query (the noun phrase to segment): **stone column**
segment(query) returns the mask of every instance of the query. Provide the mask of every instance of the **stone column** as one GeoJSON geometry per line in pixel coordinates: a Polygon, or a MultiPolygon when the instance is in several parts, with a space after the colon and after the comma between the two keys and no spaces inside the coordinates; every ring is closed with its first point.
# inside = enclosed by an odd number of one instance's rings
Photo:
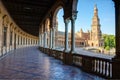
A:
{"type": "Polygon", "coordinates": [[[10,46],[10,24],[8,24],[7,31],[6,40],[7,38],[6,43],[6,49],[8,53],[10,46]]]}
{"type": "Polygon", "coordinates": [[[71,17],[71,53],[74,53],[75,51],[75,21],[77,17],[77,12],[73,12],[73,15],[71,17]]]}
{"type": "Polygon", "coordinates": [[[113,60],[112,67],[112,72],[113,76],[112,74],[113,79],[120,79],[120,0],[113,0],[115,4],[115,28],[116,32],[115,30],[116,34],[116,56],[111,60],[113,60]]]}
{"type": "Polygon", "coordinates": [[[53,26],[52,31],[52,49],[56,48],[55,47],[55,28],[53,26]]]}
{"type": "Polygon", "coordinates": [[[21,34],[19,32],[19,48],[23,47],[21,45],[21,34]]]}
{"type": "Polygon", "coordinates": [[[115,30],[116,34],[115,32],[116,36],[116,58],[119,58],[120,60],[120,1],[118,0],[113,0],[115,3],[115,30]]]}
{"type": "Polygon", "coordinates": [[[41,33],[40,35],[40,47],[41,45],[41,33]]]}
{"type": "Polygon", "coordinates": [[[49,37],[50,33],[48,30],[47,35],[47,48],[49,48],[50,44],[50,35],[49,37]]]}
{"type": "Polygon", "coordinates": [[[3,21],[1,13],[0,16],[0,56],[4,54],[2,54],[3,52],[3,21]]]}
{"type": "Polygon", "coordinates": [[[14,50],[14,29],[11,30],[13,30],[12,35],[12,50],[14,50]]]}
{"type": "Polygon", "coordinates": [[[64,19],[65,27],[65,47],[64,52],[67,52],[68,50],[68,26],[69,20],[67,18],[65,21],[64,19]]]}
{"type": "Polygon", "coordinates": [[[46,32],[44,32],[44,48],[48,47],[46,45],[46,32]]]}
{"type": "Polygon", "coordinates": [[[22,38],[23,36],[22,41],[22,46],[26,46],[27,44],[27,39],[25,35],[25,38],[23,34],[22,38]],[[25,39],[25,40],[24,41],[24,39],[25,39]]]}
{"type": "Polygon", "coordinates": [[[49,47],[51,50],[52,46],[52,29],[50,29],[50,45],[49,47]]]}
{"type": "Polygon", "coordinates": [[[39,32],[39,47],[41,44],[41,34],[39,32]]]}
{"type": "Polygon", "coordinates": [[[16,31],[16,50],[18,47],[18,35],[16,31]]]}
{"type": "Polygon", "coordinates": [[[43,36],[44,36],[42,32],[42,46],[43,48],[43,43],[44,41],[43,36]]]}
{"type": "Polygon", "coordinates": [[[25,36],[23,39],[23,45],[26,46],[28,45],[28,37],[26,35],[26,44],[24,43],[25,39],[25,36]]]}

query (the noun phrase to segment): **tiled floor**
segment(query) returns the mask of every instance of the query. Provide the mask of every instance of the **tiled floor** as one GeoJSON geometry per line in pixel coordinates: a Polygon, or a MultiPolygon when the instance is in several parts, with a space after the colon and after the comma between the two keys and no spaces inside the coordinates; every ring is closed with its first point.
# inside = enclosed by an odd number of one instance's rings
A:
{"type": "Polygon", "coordinates": [[[47,55],[40,52],[37,47],[28,47],[30,48],[25,48],[19,49],[15,51],[9,52],[11,53],[7,55],[7,56],[0,60],[0,80],[103,80],[103,79],[97,76],[93,75],[91,75],[82,71],[78,68],[66,65],[64,65],[61,61],[57,60],[52,57],[48,57],[47,55]]]}

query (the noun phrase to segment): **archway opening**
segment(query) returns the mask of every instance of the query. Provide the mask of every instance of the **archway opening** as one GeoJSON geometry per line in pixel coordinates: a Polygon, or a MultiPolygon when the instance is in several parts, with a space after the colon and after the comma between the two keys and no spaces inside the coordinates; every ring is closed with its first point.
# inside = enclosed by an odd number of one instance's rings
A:
{"type": "MultiPolygon", "coordinates": [[[[79,40],[79,42],[82,40],[84,40],[86,44],[85,47],[98,47],[102,48],[104,53],[102,54],[113,54],[111,55],[115,54],[115,15],[114,2],[111,0],[105,0],[107,1],[99,0],[91,0],[89,4],[87,1],[88,0],[79,0],[78,3],[78,11],[76,23],[76,40],[79,40]],[[102,44],[103,45],[98,45],[98,44],[102,44]]],[[[76,46],[78,45],[77,43],[76,46]]]]}
{"type": "Polygon", "coordinates": [[[53,24],[55,27],[55,45],[56,49],[62,49],[63,50],[64,49],[65,37],[65,26],[63,17],[64,13],[63,15],[64,11],[62,7],[58,7],[56,10],[54,17],[54,22],[53,20],[54,24],[53,24]]]}

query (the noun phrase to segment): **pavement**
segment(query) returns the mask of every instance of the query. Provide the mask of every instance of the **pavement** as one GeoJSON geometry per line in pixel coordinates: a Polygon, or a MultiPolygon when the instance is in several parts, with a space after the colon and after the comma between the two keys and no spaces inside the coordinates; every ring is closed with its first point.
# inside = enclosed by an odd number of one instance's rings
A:
{"type": "Polygon", "coordinates": [[[29,47],[27,48],[23,48],[12,51],[8,53],[5,57],[0,59],[0,80],[104,80],[104,79],[95,75],[89,74],[83,71],[79,68],[73,66],[69,66],[62,63],[62,61],[58,60],[57,60],[53,57],[49,57],[48,55],[43,53],[39,51],[38,47],[29,47]]]}

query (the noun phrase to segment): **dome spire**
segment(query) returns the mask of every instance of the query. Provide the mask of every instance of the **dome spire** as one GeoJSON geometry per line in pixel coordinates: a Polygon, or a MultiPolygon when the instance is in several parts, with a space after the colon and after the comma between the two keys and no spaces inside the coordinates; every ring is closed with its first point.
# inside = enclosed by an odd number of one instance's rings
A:
{"type": "Polygon", "coordinates": [[[94,9],[95,10],[97,10],[97,4],[95,4],[94,9]]]}
{"type": "Polygon", "coordinates": [[[94,9],[94,16],[97,16],[98,14],[97,4],[95,4],[94,9]]]}

